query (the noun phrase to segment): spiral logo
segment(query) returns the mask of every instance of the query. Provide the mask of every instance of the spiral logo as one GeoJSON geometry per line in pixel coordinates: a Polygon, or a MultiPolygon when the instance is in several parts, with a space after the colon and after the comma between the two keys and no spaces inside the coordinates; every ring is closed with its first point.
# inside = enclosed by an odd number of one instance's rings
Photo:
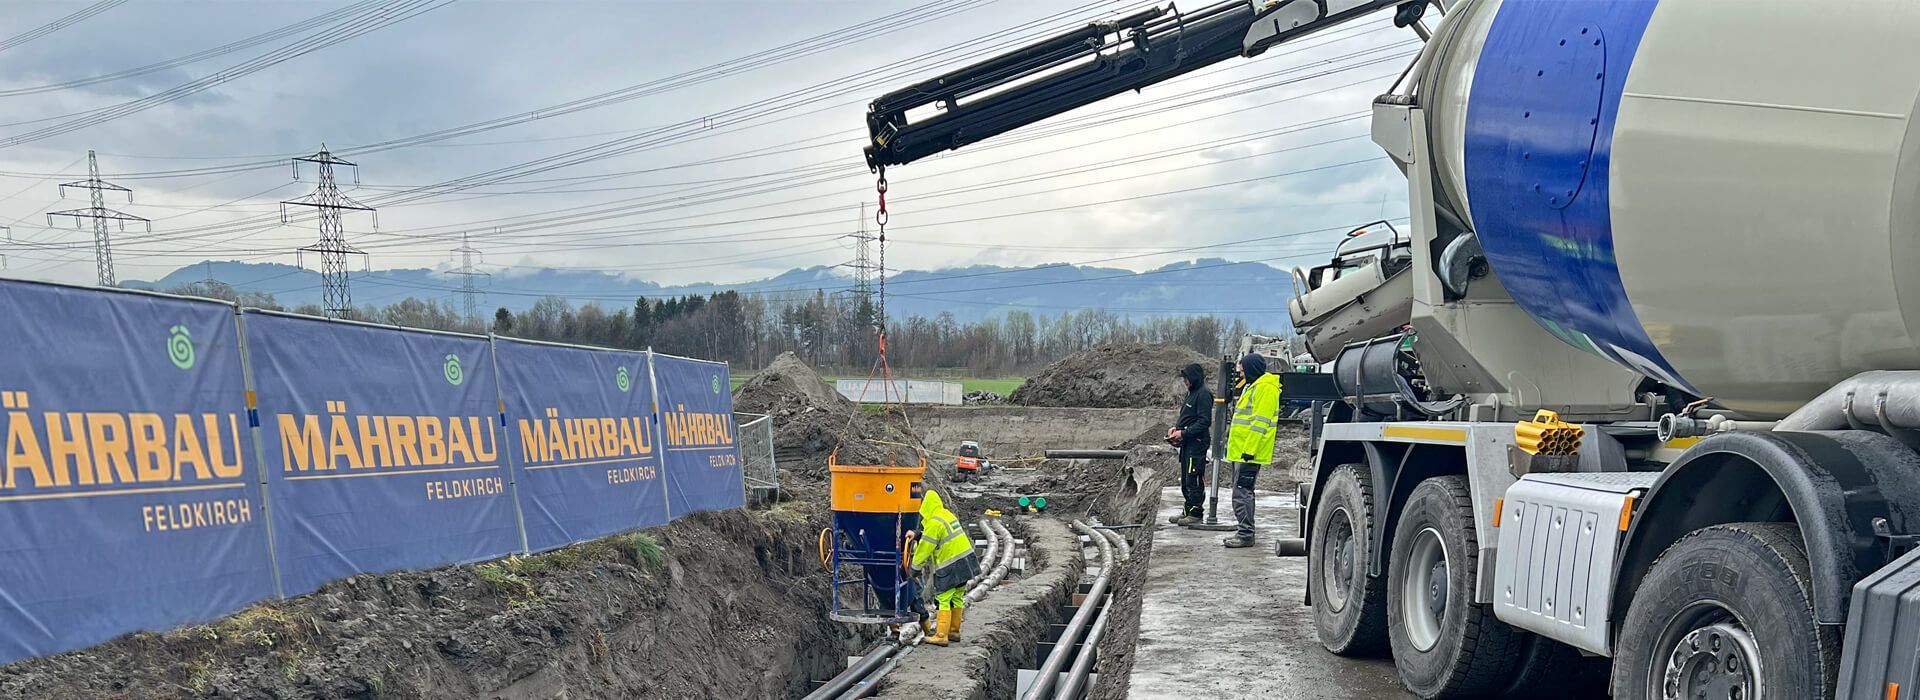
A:
{"type": "Polygon", "coordinates": [[[616,384],[619,390],[623,392],[629,391],[630,387],[630,379],[628,371],[626,367],[619,367],[616,373],[616,384]]]}
{"type": "Polygon", "coordinates": [[[718,375],[712,376],[710,384],[712,392],[717,395],[717,394],[721,393],[721,381],[718,375]]]}
{"type": "Polygon", "coordinates": [[[452,385],[460,385],[464,379],[464,372],[460,360],[456,354],[450,354],[445,357],[443,368],[445,379],[452,385]]]}
{"type": "Polygon", "coordinates": [[[196,357],[194,348],[188,328],[183,325],[176,325],[170,328],[170,334],[167,344],[168,358],[177,367],[181,369],[189,369],[194,365],[196,357]]]}

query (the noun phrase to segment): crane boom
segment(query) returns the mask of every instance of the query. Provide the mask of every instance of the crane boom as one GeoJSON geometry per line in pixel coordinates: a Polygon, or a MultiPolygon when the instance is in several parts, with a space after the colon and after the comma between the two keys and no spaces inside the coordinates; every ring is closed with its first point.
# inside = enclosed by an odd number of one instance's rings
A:
{"type": "Polygon", "coordinates": [[[945,150],[956,149],[1124,92],[1132,91],[1239,56],[1255,56],[1269,48],[1389,7],[1399,7],[1395,22],[1403,27],[1416,21],[1428,0],[1284,0],[1257,4],[1255,0],[1228,0],[1185,14],[1173,6],[1151,8],[1114,20],[1095,22],[887,94],[872,102],[867,116],[870,138],[864,154],[871,169],[908,163],[945,150]],[[938,113],[910,120],[908,111],[938,107],[938,113]]]}

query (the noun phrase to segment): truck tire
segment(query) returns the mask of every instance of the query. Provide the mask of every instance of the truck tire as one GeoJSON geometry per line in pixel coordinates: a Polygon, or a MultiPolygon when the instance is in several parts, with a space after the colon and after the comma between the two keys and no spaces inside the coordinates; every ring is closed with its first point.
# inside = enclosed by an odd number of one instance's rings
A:
{"type": "Polygon", "coordinates": [[[1320,495],[1311,532],[1308,573],[1313,589],[1314,624],[1323,647],[1342,657],[1377,655],[1387,648],[1385,582],[1368,574],[1374,528],[1373,507],[1374,492],[1370,476],[1361,464],[1339,466],[1318,491],[1320,495]]]}
{"type": "Polygon", "coordinates": [[[1387,586],[1389,633],[1396,669],[1408,690],[1423,698],[1490,697],[1504,690],[1514,676],[1515,667],[1527,635],[1498,620],[1488,606],[1473,603],[1478,547],[1471,500],[1465,476],[1453,475],[1429,478],[1415,487],[1401,513],[1392,543],[1387,586]]]}
{"type": "Polygon", "coordinates": [[[1717,525],[1693,531],[1663,552],[1637,587],[1624,620],[1612,678],[1613,697],[1622,700],[1696,696],[1700,690],[1718,697],[1766,700],[1833,697],[1839,664],[1839,629],[1816,624],[1807,554],[1799,530],[1793,523],[1751,522],[1717,525]]]}
{"type": "Polygon", "coordinates": [[[1536,634],[1515,630],[1525,638],[1516,665],[1516,671],[1501,697],[1512,700],[1604,700],[1608,689],[1609,660],[1603,657],[1588,657],[1573,647],[1536,634]]]}

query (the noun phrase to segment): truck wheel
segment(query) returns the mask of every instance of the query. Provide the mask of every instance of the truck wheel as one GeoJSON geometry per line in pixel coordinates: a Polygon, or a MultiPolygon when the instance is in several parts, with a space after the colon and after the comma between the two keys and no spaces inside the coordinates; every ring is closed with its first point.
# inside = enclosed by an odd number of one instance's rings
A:
{"type": "Polygon", "coordinates": [[[1374,530],[1373,507],[1374,493],[1370,477],[1361,465],[1340,465],[1318,491],[1320,495],[1313,523],[1309,551],[1309,575],[1313,590],[1314,620],[1319,639],[1326,649],[1341,656],[1377,655],[1386,649],[1386,623],[1384,582],[1369,575],[1370,547],[1374,530]]]}
{"type": "Polygon", "coordinates": [[[1472,602],[1478,551],[1471,500],[1465,476],[1452,475],[1430,478],[1416,486],[1401,513],[1392,544],[1387,588],[1389,633],[1396,668],[1407,689],[1423,698],[1486,697],[1503,691],[1511,678],[1526,635],[1496,619],[1489,607],[1472,602]]]}
{"type": "Polygon", "coordinates": [[[1624,620],[1612,678],[1613,697],[1623,700],[1707,697],[1747,700],[1832,697],[1835,692],[1839,657],[1839,630],[1815,622],[1808,559],[1798,527],[1788,523],[1733,523],[1694,530],[1660,555],[1637,588],[1624,620]]]}
{"type": "Polygon", "coordinates": [[[1573,647],[1539,635],[1516,630],[1525,638],[1513,678],[1501,696],[1510,700],[1603,700],[1608,689],[1609,660],[1603,657],[1588,657],[1573,647]]]}

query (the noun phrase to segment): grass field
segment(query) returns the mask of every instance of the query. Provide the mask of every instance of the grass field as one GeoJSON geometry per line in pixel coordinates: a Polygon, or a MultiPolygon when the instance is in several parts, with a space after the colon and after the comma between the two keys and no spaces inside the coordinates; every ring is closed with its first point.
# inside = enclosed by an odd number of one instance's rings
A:
{"type": "Polygon", "coordinates": [[[990,391],[1005,397],[1024,383],[1025,378],[964,378],[960,380],[963,387],[963,392],[990,391]]]}

